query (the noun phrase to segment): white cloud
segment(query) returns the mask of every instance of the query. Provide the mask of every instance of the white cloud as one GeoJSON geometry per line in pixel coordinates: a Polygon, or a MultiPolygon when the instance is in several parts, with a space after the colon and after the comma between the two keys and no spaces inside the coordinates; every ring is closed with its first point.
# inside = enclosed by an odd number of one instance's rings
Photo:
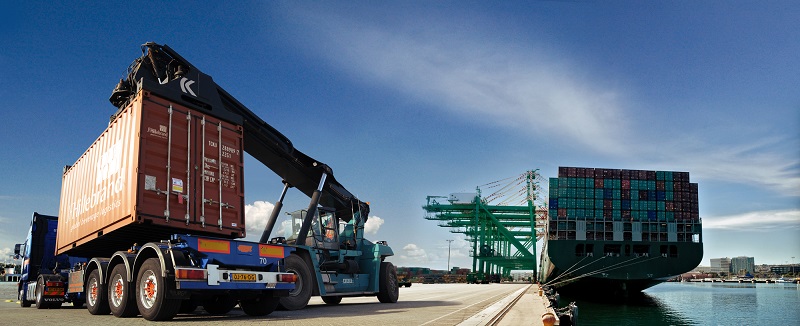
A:
{"type": "Polygon", "coordinates": [[[411,243],[402,248],[403,254],[399,255],[402,260],[408,262],[412,262],[418,264],[423,264],[428,262],[429,260],[427,252],[422,248],[415,244],[411,243]]]}
{"type": "Polygon", "coordinates": [[[273,237],[277,236],[281,236],[287,238],[291,237],[292,235],[292,231],[293,231],[291,227],[292,221],[291,219],[283,219],[277,226],[277,230],[273,231],[272,235],[273,237]]]}
{"type": "MultiPolygon", "coordinates": [[[[692,137],[707,138],[704,130],[693,136],[689,132],[651,135],[648,130],[636,130],[635,125],[648,125],[652,122],[635,124],[625,117],[634,116],[628,94],[611,86],[614,82],[586,73],[584,68],[557,52],[557,47],[491,37],[471,29],[455,28],[444,22],[433,24],[426,20],[424,27],[385,23],[373,23],[339,15],[333,10],[310,10],[296,11],[303,28],[304,37],[296,37],[318,55],[357,79],[394,89],[460,118],[508,128],[553,142],[579,147],[585,150],[627,160],[641,160],[636,164],[651,165],[666,162],[703,178],[759,185],[788,196],[800,196],[800,160],[797,156],[796,140],[754,138],[753,142],[728,145],[722,141],[706,143],[697,141],[692,137]]],[[[732,135],[722,135],[727,140],[732,135]]]]}
{"type": "Polygon", "coordinates": [[[703,229],[727,229],[741,231],[769,231],[779,229],[795,229],[800,230],[800,210],[777,210],[773,211],[763,211],[751,212],[735,215],[703,218],[703,229]]]}
{"type": "MultiPolygon", "coordinates": [[[[246,230],[248,234],[248,238],[255,239],[256,235],[260,236],[264,229],[268,219],[274,208],[272,203],[265,201],[255,201],[254,203],[245,205],[246,230]]],[[[364,230],[365,234],[375,235],[379,230],[381,226],[385,223],[384,219],[377,216],[371,216],[365,224],[364,230]]],[[[291,231],[291,221],[289,218],[277,221],[275,228],[272,233],[272,236],[288,236],[287,232],[291,231]]]]}
{"type": "Polygon", "coordinates": [[[621,97],[618,91],[581,73],[579,68],[567,60],[558,58],[541,47],[525,46],[513,41],[506,43],[486,37],[477,37],[452,27],[427,25],[424,30],[384,24],[376,25],[344,19],[325,13],[306,13],[304,27],[314,39],[303,38],[317,53],[347,72],[401,91],[417,99],[446,110],[461,118],[513,128],[525,133],[582,144],[587,149],[611,153],[622,149],[617,146],[608,146],[622,139],[626,124],[620,102],[621,97]]]}
{"type": "MultiPolygon", "coordinates": [[[[274,207],[272,203],[265,201],[256,201],[252,204],[247,204],[245,207],[245,214],[246,230],[248,234],[261,234],[265,227],[268,219],[274,207]]],[[[280,234],[282,233],[277,233],[273,232],[273,234],[280,234]]]]}
{"type": "MultiPolygon", "coordinates": [[[[451,244],[449,249],[449,253],[452,259],[469,257],[469,252],[471,248],[471,243],[463,238],[463,234],[459,234],[454,240],[451,244]]],[[[446,258],[447,252],[442,255],[446,258]]],[[[446,251],[448,248],[442,248],[446,251]]]]}
{"type": "Polygon", "coordinates": [[[9,248],[0,248],[0,262],[7,262],[11,264],[12,260],[11,256],[13,256],[13,249],[9,248]]]}
{"type": "Polygon", "coordinates": [[[366,234],[370,234],[375,235],[383,224],[384,224],[385,220],[377,216],[370,216],[364,226],[364,233],[366,234]]]}
{"type": "Polygon", "coordinates": [[[768,138],[730,145],[713,145],[703,142],[686,140],[679,143],[668,144],[658,148],[658,152],[642,153],[646,157],[652,157],[666,161],[675,166],[683,167],[686,171],[691,171],[693,177],[697,176],[705,179],[726,181],[738,183],[759,185],[772,190],[779,194],[787,196],[800,196],[800,159],[796,157],[790,157],[775,148],[788,141],[784,139],[768,138]]]}

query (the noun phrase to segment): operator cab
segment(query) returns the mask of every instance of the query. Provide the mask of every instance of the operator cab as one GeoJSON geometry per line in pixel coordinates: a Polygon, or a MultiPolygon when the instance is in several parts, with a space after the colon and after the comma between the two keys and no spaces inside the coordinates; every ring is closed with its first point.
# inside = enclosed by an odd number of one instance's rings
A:
{"type": "Polygon", "coordinates": [[[304,245],[319,249],[326,249],[333,250],[355,248],[354,218],[348,223],[338,218],[332,209],[320,207],[312,220],[312,223],[306,238],[305,243],[300,244],[296,242],[299,234],[302,223],[307,212],[306,210],[298,210],[286,213],[287,217],[282,220],[279,227],[278,234],[283,234],[288,244],[304,245]]]}

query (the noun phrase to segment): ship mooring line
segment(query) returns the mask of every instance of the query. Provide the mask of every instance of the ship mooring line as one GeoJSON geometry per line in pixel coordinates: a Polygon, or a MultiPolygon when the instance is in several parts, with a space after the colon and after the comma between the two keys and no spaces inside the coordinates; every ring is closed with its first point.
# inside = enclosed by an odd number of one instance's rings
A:
{"type": "Polygon", "coordinates": [[[629,263],[631,264],[626,264],[632,260],[635,260],[643,257],[636,257],[622,262],[587,273],[581,275],[576,277],[552,284],[547,285],[555,285],[571,281],[609,271],[621,268],[626,267],[645,262],[655,259],[661,258],[661,256],[658,256],[647,259],[635,262],[629,263]],[[617,266],[621,264],[627,265],[617,266]]]}
{"type": "MultiPolygon", "coordinates": [[[[579,264],[584,260],[588,258],[589,257],[588,255],[586,256],[574,264],[567,269],[558,276],[549,282],[544,285],[547,285],[551,283],[561,278],[572,270],[572,268],[573,268],[579,264]]],[[[583,267],[590,265],[588,264],[583,267]]],[[[599,259],[595,261],[599,261],[600,259],[599,259]]],[[[605,256],[601,258],[605,258],[605,256]]]]}
{"type": "Polygon", "coordinates": [[[587,276],[593,275],[604,272],[621,268],[626,267],[656,259],[661,257],[654,257],[640,261],[632,262],[628,264],[631,260],[635,260],[642,257],[635,257],[637,258],[630,259],[626,261],[615,264],[601,269],[593,272],[589,275],[587,276]],[[622,266],[617,266],[617,265],[621,265],[622,266]]]}
{"type": "Polygon", "coordinates": [[[617,267],[616,266],[627,263],[633,260],[638,259],[642,257],[635,257],[625,261],[611,265],[611,266],[604,267],[597,270],[588,272],[572,278],[559,282],[553,284],[551,285],[555,285],[571,281],[585,277],[594,275],[605,272],[611,270],[628,266],[630,265],[625,265],[617,267]]]}

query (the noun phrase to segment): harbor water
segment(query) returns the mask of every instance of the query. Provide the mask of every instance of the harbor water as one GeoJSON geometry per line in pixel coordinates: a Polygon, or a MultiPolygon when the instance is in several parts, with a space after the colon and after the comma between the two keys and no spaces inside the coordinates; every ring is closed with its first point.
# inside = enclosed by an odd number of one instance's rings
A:
{"type": "Polygon", "coordinates": [[[646,290],[639,296],[613,302],[606,299],[578,299],[566,297],[561,298],[562,305],[575,300],[579,308],[578,324],[582,326],[593,325],[797,325],[800,320],[800,286],[792,283],[753,284],[749,283],[703,283],[686,282],[682,283],[662,283],[646,290]]]}

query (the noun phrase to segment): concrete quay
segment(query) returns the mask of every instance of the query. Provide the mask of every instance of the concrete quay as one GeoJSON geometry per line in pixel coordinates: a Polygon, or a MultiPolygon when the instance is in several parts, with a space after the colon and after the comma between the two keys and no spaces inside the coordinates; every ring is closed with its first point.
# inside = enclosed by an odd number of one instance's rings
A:
{"type": "MultiPolygon", "coordinates": [[[[401,288],[399,302],[392,304],[381,304],[375,297],[346,298],[338,305],[326,305],[317,297],[312,299],[307,308],[297,311],[276,311],[265,317],[253,317],[245,315],[238,307],[225,316],[211,316],[201,308],[189,314],[179,314],[169,324],[198,323],[237,325],[263,324],[270,325],[351,325],[355,324],[380,325],[542,325],[542,315],[550,310],[546,307],[547,300],[538,295],[539,286],[528,284],[415,284],[408,288],[401,288]]],[[[74,308],[67,303],[60,309],[21,308],[16,300],[16,283],[0,283],[0,314],[3,324],[50,324],[56,321],[86,325],[149,325],[153,323],[140,318],[117,318],[111,315],[93,316],[84,308],[74,308]]]]}

